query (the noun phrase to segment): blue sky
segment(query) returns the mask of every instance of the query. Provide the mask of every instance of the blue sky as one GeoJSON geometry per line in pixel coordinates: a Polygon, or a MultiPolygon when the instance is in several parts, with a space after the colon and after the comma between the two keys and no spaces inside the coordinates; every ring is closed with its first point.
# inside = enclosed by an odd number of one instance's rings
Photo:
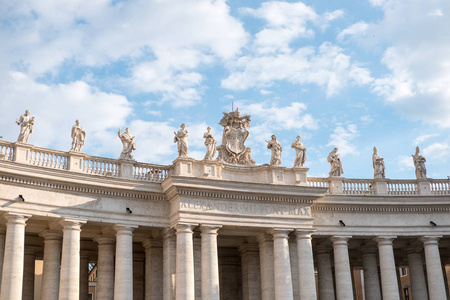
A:
{"type": "Polygon", "coordinates": [[[223,1],[157,0],[115,1],[102,0],[42,1],[0,1],[0,133],[6,141],[16,141],[19,129],[15,121],[27,108],[36,119],[35,130],[28,142],[36,146],[68,151],[71,145],[70,131],[77,118],[88,133],[82,151],[90,155],[117,158],[122,150],[116,130],[127,127],[136,138],[137,150],[133,153],[137,161],[169,165],[178,155],[172,136],[182,122],[188,124],[190,156],[201,160],[205,154],[202,135],[210,125],[216,138],[221,143],[222,127],[218,124],[224,111],[229,113],[233,104],[244,114],[252,114],[250,133],[247,143],[257,164],[267,164],[271,158],[265,142],[274,133],[283,146],[282,166],[291,167],[294,161],[294,150],[289,147],[299,133],[307,149],[309,176],[328,176],[329,166],[325,158],[334,147],[339,147],[346,178],[373,178],[372,149],[376,145],[380,156],[385,158],[387,178],[415,178],[411,155],[418,144],[427,160],[428,177],[445,179],[450,173],[450,34],[450,2],[429,0],[305,1],[223,1]]]}

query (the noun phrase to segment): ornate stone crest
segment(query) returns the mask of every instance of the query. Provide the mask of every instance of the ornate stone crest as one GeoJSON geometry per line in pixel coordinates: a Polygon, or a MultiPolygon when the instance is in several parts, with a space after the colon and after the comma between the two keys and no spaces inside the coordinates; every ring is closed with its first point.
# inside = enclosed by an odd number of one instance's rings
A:
{"type": "Polygon", "coordinates": [[[248,128],[250,127],[250,119],[251,115],[243,115],[242,117],[238,108],[233,112],[227,113],[223,113],[224,115],[219,124],[224,127],[222,140],[222,144],[217,147],[218,153],[218,160],[224,163],[244,165],[254,165],[255,163],[250,156],[251,150],[250,148],[245,146],[245,142],[249,134],[248,128]]]}

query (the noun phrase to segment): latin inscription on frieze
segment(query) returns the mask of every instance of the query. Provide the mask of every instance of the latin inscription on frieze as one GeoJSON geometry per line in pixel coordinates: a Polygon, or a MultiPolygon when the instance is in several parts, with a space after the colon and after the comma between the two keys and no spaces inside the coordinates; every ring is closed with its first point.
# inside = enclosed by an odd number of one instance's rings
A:
{"type": "Polygon", "coordinates": [[[234,202],[203,200],[183,199],[180,203],[180,210],[195,210],[214,213],[225,213],[245,215],[257,215],[259,216],[263,215],[278,216],[282,215],[286,216],[307,218],[311,217],[311,211],[310,207],[301,207],[293,205],[272,204],[264,203],[256,203],[234,202]]]}

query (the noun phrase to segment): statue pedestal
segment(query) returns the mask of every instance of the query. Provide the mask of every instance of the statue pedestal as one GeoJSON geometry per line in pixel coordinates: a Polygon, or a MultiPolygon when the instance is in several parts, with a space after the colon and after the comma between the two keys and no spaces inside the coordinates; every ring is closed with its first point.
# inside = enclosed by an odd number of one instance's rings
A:
{"type": "Polygon", "coordinates": [[[269,166],[270,173],[268,177],[269,181],[268,183],[275,184],[285,184],[285,176],[284,172],[286,168],[285,167],[277,166],[269,166]]]}
{"type": "Polygon", "coordinates": [[[126,178],[130,178],[130,179],[134,177],[133,171],[133,167],[136,162],[135,160],[131,160],[121,159],[119,157],[119,177],[126,178]]]}
{"type": "Polygon", "coordinates": [[[310,168],[302,167],[295,167],[293,168],[295,175],[295,185],[300,186],[308,186],[307,177],[307,172],[309,169],[310,168]]]}
{"type": "Polygon", "coordinates": [[[81,152],[71,151],[69,151],[69,157],[68,168],[70,171],[77,172],[83,172],[83,168],[84,160],[86,156],[87,155],[81,152]]]}
{"type": "Polygon", "coordinates": [[[373,187],[376,194],[377,195],[387,195],[388,193],[387,179],[383,178],[375,178],[373,183],[374,185],[373,187]]]}
{"type": "Polygon", "coordinates": [[[194,176],[193,171],[193,165],[194,159],[189,157],[179,157],[173,161],[174,170],[174,174],[172,175],[179,176],[187,176],[191,177],[194,176]]]}
{"type": "Polygon", "coordinates": [[[222,164],[216,161],[210,160],[204,160],[202,161],[203,165],[203,178],[216,179],[221,179],[221,173],[223,166],[222,164]]]}
{"type": "Polygon", "coordinates": [[[344,179],[343,177],[333,176],[334,177],[329,177],[329,193],[332,194],[343,194],[343,184],[342,184],[344,179]]]}
{"type": "Polygon", "coordinates": [[[429,178],[422,178],[417,180],[418,182],[417,186],[420,195],[431,195],[431,184],[429,178]]]}
{"type": "Polygon", "coordinates": [[[33,147],[32,145],[16,142],[14,145],[14,161],[20,163],[29,164],[31,159],[31,150],[33,147]]]}

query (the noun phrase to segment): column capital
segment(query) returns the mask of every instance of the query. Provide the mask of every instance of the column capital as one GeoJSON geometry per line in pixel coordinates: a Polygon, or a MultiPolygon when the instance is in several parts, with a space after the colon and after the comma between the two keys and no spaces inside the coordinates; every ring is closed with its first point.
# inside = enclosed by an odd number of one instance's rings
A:
{"type": "Polygon", "coordinates": [[[268,241],[272,242],[273,240],[271,235],[266,233],[267,232],[263,232],[263,233],[258,234],[256,238],[257,242],[260,243],[268,241]]]}
{"type": "Polygon", "coordinates": [[[423,236],[420,238],[424,245],[424,246],[429,245],[438,245],[438,242],[441,237],[442,239],[442,236],[423,236]]]}
{"type": "Polygon", "coordinates": [[[392,245],[395,238],[396,240],[397,236],[378,236],[374,238],[374,242],[375,240],[378,244],[378,246],[388,245],[392,245]]]}
{"type": "Polygon", "coordinates": [[[136,226],[121,224],[115,224],[114,229],[116,232],[116,237],[120,235],[133,235],[134,230],[138,227],[136,226]]]}
{"type": "Polygon", "coordinates": [[[192,234],[193,233],[193,229],[197,226],[197,224],[185,223],[178,223],[180,224],[176,224],[174,227],[176,231],[176,234],[181,233],[188,233],[192,234]]]}
{"type": "Polygon", "coordinates": [[[73,219],[67,218],[63,218],[65,219],[59,220],[59,224],[63,227],[63,230],[76,230],[81,231],[81,226],[85,224],[87,221],[88,220],[73,219]]]}
{"type": "Polygon", "coordinates": [[[273,235],[273,239],[284,238],[282,239],[287,239],[289,235],[293,230],[292,228],[274,228],[268,231],[273,235]]]}
{"type": "Polygon", "coordinates": [[[101,234],[96,236],[92,239],[100,245],[115,245],[116,238],[114,237],[116,236],[110,235],[101,234]]]}
{"type": "Polygon", "coordinates": [[[240,253],[253,252],[259,252],[259,247],[257,243],[250,243],[246,242],[239,246],[238,249],[240,253]]]}
{"type": "Polygon", "coordinates": [[[366,254],[376,254],[376,253],[378,249],[379,248],[375,245],[365,245],[361,246],[361,252],[363,255],[366,254]]]}
{"type": "Polygon", "coordinates": [[[143,241],[142,244],[146,251],[147,250],[148,250],[155,247],[159,248],[163,247],[163,243],[162,240],[158,239],[148,238],[143,241]]]}
{"type": "Polygon", "coordinates": [[[62,232],[59,230],[46,230],[40,233],[39,232],[39,236],[44,238],[46,240],[61,240],[62,238],[62,232]]]}
{"type": "Polygon", "coordinates": [[[6,225],[13,224],[20,224],[25,225],[26,221],[31,217],[31,215],[12,212],[7,212],[4,216],[4,217],[6,221],[6,225]]]}
{"type": "Polygon", "coordinates": [[[405,250],[405,251],[407,254],[416,253],[421,253],[423,250],[423,246],[421,245],[412,245],[408,246],[405,250]]]}
{"type": "Polygon", "coordinates": [[[317,254],[331,254],[332,248],[332,246],[330,245],[318,245],[314,247],[314,251],[315,250],[317,254]]]}
{"type": "Polygon", "coordinates": [[[164,228],[162,229],[161,230],[161,234],[164,240],[169,239],[167,238],[175,237],[175,229],[171,228],[164,228]]]}
{"type": "Polygon", "coordinates": [[[222,229],[222,225],[205,224],[201,224],[200,227],[201,235],[207,234],[211,234],[218,235],[218,231],[221,227],[222,229]]]}
{"type": "Polygon", "coordinates": [[[317,230],[313,229],[302,229],[299,228],[295,229],[295,235],[297,240],[302,239],[312,239],[312,234],[317,230]]]}
{"type": "Polygon", "coordinates": [[[336,245],[348,245],[348,240],[352,238],[352,236],[333,236],[329,239],[333,242],[333,246],[336,245]]]}

